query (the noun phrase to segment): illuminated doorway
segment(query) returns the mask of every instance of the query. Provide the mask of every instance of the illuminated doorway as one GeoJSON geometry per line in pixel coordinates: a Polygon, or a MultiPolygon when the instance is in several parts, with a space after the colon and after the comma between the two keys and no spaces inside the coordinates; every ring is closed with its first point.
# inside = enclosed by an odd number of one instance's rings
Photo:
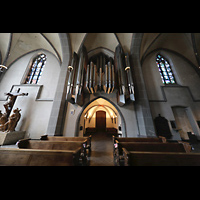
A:
{"type": "Polygon", "coordinates": [[[77,120],[77,123],[76,136],[85,136],[91,133],[94,133],[102,130],[106,132],[105,133],[109,132],[113,132],[119,134],[121,134],[122,137],[126,137],[126,128],[124,118],[121,112],[117,106],[112,102],[108,99],[104,97],[99,97],[87,103],[84,107],[77,120]],[[102,120],[97,118],[101,118],[101,117],[97,115],[104,115],[104,116],[102,120]]]}

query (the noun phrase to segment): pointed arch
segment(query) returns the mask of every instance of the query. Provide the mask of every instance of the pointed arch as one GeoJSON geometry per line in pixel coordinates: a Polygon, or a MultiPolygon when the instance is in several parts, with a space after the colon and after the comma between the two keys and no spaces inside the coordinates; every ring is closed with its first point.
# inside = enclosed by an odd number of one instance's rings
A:
{"type": "Polygon", "coordinates": [[[31,64],[29,67],[29,70],[26,76],[24,83],[27,84],[38,84],[39,81],[41,77],[43,70],[44,66],[45,68],[47,57],[45,53],[40,53],[38,54],[32,59],[31,64]]]}
{"type": "Polygon", "coordinates": [[[115,103],[114,103],[107,98],[102,96],[99,96],[95,98],[87,103],[83,106],[81,111],[78,116],[76,122],[76,126],[75,135],[76,137],[79,136],[79,130],[80,120],[82,115],[87,107],[92,103],[97,100],[102,98],[103,99],[109,102],[117,111],[121,119],[121,120],[122,136],[125,137],[127,137],[126,125],[124,117],[123,117],[122,113],[115,103]]]}
{"type": "Polygon", "coordinates": [[[159,53],[158,53],[156,57],[156,62],[158,69],[159,70],[162,81],[165,84],[175,84],[176,82],[173,72],[171,68],[171,66],[169,62],[164,56],[159,53]]]}
{"type": "Polygon", "coordinates": [[[88,52],[89,52],[95,49],[101,48],[106,49],[112,52],[114,52],[116,47],[119,43],[119,41],[115,33],[86,33],[84,38],[79,48],[79,52],[83,45],[85,46],[88,52]]]}

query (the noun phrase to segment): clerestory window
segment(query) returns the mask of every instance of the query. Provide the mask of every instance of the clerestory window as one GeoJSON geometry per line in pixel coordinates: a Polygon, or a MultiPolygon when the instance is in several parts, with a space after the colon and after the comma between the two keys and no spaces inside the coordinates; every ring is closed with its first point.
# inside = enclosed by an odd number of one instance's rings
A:
{"type": "Polygon", "coordinates": [[[176,83],[175,78],[170,65],[168,61],[160,54],[159,53],[156,57],[156,61],[161,77],[163,83],[166,84],[174,84],[176,83]]]}
{"type": "Polygon", "coordinates": [[[39,81],[41,77],[43,71],[44,65],[45,67],[47,57],[46,56],[45,54],[40,54],[34,58],[28,74],[25,81],[25,84],[38,84],[39,81]]]}

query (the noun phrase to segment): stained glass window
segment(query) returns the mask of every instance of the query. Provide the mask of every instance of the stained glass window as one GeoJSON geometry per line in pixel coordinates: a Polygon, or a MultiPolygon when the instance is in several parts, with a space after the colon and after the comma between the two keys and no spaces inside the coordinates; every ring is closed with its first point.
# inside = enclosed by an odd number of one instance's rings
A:
{"type": "Polygon", "coordinates": [[[165,84],[174,84],[176,83],[175,78],[170,65],[169,63],[162,55],[158,54],[156,58],[156,62],[161,76],[162,82],[165,84]]]}
{"type": "Polygon", "coordinates": [[[46,63],[46,56],[45,54],[41,54],[37,56],[33,59],[32,65],[26,78],[25,83],[26,84],[37,84],[39,81],[41,77],[43,70],[44,67],[46,63]]]}

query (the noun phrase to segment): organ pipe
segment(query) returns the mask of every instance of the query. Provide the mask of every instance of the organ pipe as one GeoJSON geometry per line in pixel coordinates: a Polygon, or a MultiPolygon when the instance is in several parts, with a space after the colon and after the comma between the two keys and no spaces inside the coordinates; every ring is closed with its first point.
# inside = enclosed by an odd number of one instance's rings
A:
{"type": "Polygon", "coordinates": [[[85,56],[86,48],[83,46],[80,52],[80,56],[77,70],[76,75],[77,75],[76,78],[75,83],[76,81],[75,92],[75,103],[79,105],[82,105],[83,103],[83,97],[82,93],[83,87],[84,73],[84,69],[85,61],[86,57],[85,56]]]}
{"type": "Polygon", "coordinates": [[[112,73],[111,75],[112,71],[112,68],[111,70],[112,66],[111,62],[112,61],[108,62],[108,89],[107,93],[109,94],[112,88],[112,83],[111,85],[112,81],[112,79],[111,81],[112,77],[112,73]]]}
{"type": "Polygon", "coordinates": [[[108,77],[108,65],[105,65],[104,76],[104,82],[103,89],[104,87],[104,92],[107,93],[108,85],[107,87],[108,77]]]}
{"type": "Polygon", "coordinates": [[[67,94],[71,94],[71,91],[70,93],[72,79],[73,67],[72,68],[73,64],[72,66],[68,66],[68,75],[69,73],[68,79],[67,92],[67,94]]]}
{"type": "Polygon", "coordinates": [[[74,52],[72,61],[71,66],[68,66],[68,72],[69,76],[68,78],[67,93],[67,97],[66,99],[72,103],[74,103],[74,98],[72,97],[73,93],[74,80],[76,68],[77,68],[78,60],[78,55],[74,52]]]}
{"type": "Polygon", "coordinates": [[[89,92],[89,72],[90,68],[88,64],[87,66],[86,79],[86,87],[88,90],[89,92]]]}
{"type": "Polygon", "coordinates": [[[117,61],[118,77],[118,100],[117,98],[118,102],[118,105],[123,106],[125,103],[126,98],[125,95],[126,94],[125,89],[126,80],[125,77],[125,71],[123,67],[122,56],[122,49],[120,45],[119,44],[116,48],[116,55],[117,61]]]}
{"type": "Polygon", "coordinates": [[[134,85],[132,77],[132,75],[130,67],[129,55],[127,53],[125,56],[126,65],[126,69],[125,70],[127,74],[128,85],[128,89],[130,97],[130,100],[135,101],[134,90],[134,85]]]}
{"type": "Polygon", "coordinates": [[[100,67],[99,72],[99,90],[102,91],[102,67],[100,67]]]}
{"type": "Polygon", "coordinates": [[[113,92],[115,85],[115,76],[114,69],[114,65],[112,65],[112,85],[111,94],[113,92]]]}
{"type": "Polygon", "coordinates": [[[92,61],[90,63],[90,70],[89,83],[89,88],[92,94],[93,92],[94,94],[93,83],[93,71],[94,65],[92,61]]]}
{"type": "Polygon", "coordinates": [[[96,58],[90,60],[90,62],[87,66],[86,79],[86,83],[85,85],[89,93],[96,93],[98,89],[101,93],[102,89],[103,89],[105,93],[109,93],[108,94],[114,91],[115,83],[115,78],[114,65],[112,64],[113,60],[110,56],[109,60],[106,58],[104,54],[100,53],[96,58]]]}
{"type": "Polygon", "coordinates": [[[93,85],[94,93],[98,92],[97,91],[97,67],[98,66],[94,65],[93,70],[93,85]]]}
{"type": "Polygon", "coordinates": [[[99,68],[98,84],[97,82],[98,87],[98,91],[99,89],[101,92],[102,88],[102,79],[101,81],[102,77],[101,79],[102,73],[102,66],[100,64],[100,56],[97,57],[97,61],[96,66],[98,70],[99,68]]]}

